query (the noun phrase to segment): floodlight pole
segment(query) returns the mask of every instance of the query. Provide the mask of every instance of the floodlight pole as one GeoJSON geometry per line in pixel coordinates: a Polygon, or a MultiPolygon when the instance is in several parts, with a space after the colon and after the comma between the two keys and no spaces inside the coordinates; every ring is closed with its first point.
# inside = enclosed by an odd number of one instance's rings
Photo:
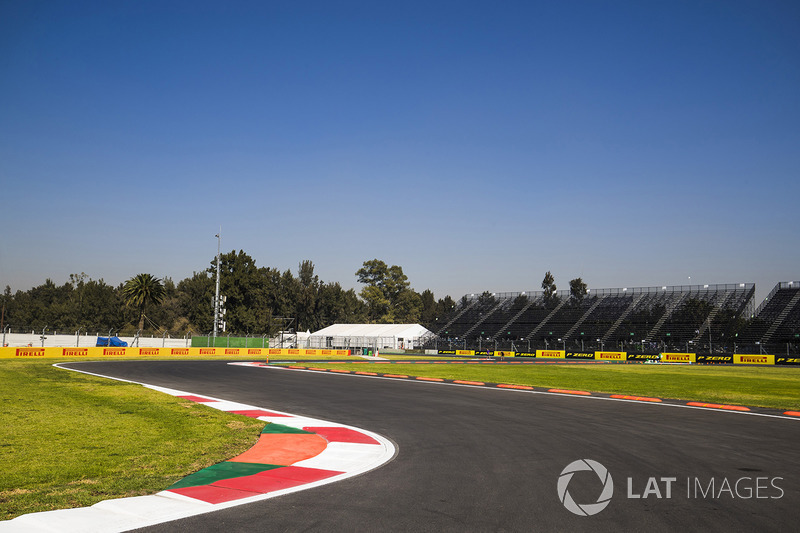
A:
{"type": "Polygon", "coordinates": [[[216,339],[219,325],[219,320],[220,276],[220,260],[221,238],[221,225],[220,230],[216,236],[218,240],[218,251],[216,259],[216,287],[214,305],[214,312],[213,335],[214,339],[216,339]]]}

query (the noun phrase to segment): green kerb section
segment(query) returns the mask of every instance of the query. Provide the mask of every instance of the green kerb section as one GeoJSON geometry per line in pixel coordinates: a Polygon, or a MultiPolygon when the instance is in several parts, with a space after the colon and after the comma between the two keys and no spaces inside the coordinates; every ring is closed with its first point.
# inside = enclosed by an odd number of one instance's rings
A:
{"type": "Polygon", "coordinates": [[[208,485],[221,480],[254,475],[264,471],[270,470],[283,467],[279,465],[260,464],[252,463],[228,462],[222,462],[199,471],[186,477],[172,485],[167,490],[190,487],[208,485]]]}
{"type": "Polygon", "coordinates": [[[274,423],[269,423],[264,428],[261,433],[264,434],[313,434],[315,433],[288,426],[278,424],[274,423]]]}

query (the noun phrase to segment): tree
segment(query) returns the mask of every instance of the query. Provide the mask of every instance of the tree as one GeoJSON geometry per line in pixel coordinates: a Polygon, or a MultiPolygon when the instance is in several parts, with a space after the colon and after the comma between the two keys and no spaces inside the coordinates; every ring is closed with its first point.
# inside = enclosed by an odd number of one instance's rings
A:
{"type": "MultiPolygon", "coordinates": [[[[267,289],[269,277],[267,269],[257,267],[254,259],[242,250],[237,252],[233,250],[220,256],[220,295],[227,298],[225,305],[226,310],[225,321],[227,325],[227,331],[236,334],[244,334],[267,331],[270,322],[270,318],[267,312],[268,307],[267,289]]],[[[288,269],[285,274],[290,284],[295,281],[288,269]]],[[[209,272],[216,268],[213,260],[209,272]]]]}
{"type": "Polygon", "coordinates": [[[543,290],[544,294],[544,298],[547,303],[551,302],[555,297],[557,288],[555,283],[554,278],[550,271],[547,271],[542,282],[541,286],[543,290]]]}
{"type": "Polygon", "coordinates": [[[299,264],[297,282],[299,284],[298,293],[298,297],[295,303],[295,315],[297,319],[297,327],[298,331],[319,329],[319,317],[317,312],[319,301],[320,282],[318,276],[314,274],[314,265],[312,261],[308,260],[304,260],[299,264]]]}
{"type": "Polygon", "coordinates": [[[583,281],[581,277],[573,279],[569,282],[570,288],[570,298],[579,305],[588,293],[587,285],[583,281]]]}
{"type": "Polygon", "coordinates": [[[370,320],[379,323],[406,323],[419,320],[422,310],[422,301],[418,294],[411,289],[407,276],[403,272],[402,267],[395,265],[389,266],[383,261],[375,259],[363,262],[363,267],[355,273],[359,282],[366,284],[360,294],[367,305],[370,320]]]}
{"type": "Polygon", "coordinates": [[[427,288],[420,294],[421,304],[420,323],[425,327],[432,330],[435,326],[435,323],[441,312],[440,308],[435,299],[433,292],[427,288]]]}
{"type": "Polygon", "coordinates": [[[211,331],[213,323],[213,300],[215,293],[215,280],[209,276],[208,270],[200,272],[194,272],[192,276],[179,282],[176,289],[181,316],[187,319],[189,329],[196,333],[205,333],[211,331]]]}
{"type": "Polygon", "coordinates": [[[127,306],[132,307],[136,307],[139,311],[139,318],[138,329],[142,330],[144,327],[145,311],[147,306],[151,304],[157,305],[161,303],[165,293],[164,287],[160,279],[146,273],[141,273],[126,281],[122,290],[127,306]]]}

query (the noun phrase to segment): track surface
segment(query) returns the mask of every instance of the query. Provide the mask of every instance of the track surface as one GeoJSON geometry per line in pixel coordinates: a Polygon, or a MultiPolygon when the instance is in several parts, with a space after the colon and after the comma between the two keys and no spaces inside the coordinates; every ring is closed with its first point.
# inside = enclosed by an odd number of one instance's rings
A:
{"type": "MultiPolygon", "coordinates": [[[[221,362],[101,362],[67,364],[77,369],[355,425],[391,438],[399,448],[396,459],[381,468],[349,480],[253,504],[147,528],[150,532],[275,531],[701,531],[795,531],[800,519],[800,421],[677,407],[350,376],[234,366],[221,362]],[[582,517],[571,514],[560,503],[556,487],[561,470],[574,460],[586,458],[603,463],[614,479],[614,496],[607,508],[595,516],[582,517]],[[705,489],[713,478],[717,492],[725,479],[732,486],[741,477],[740,496],[747,496],[746,486],[754,488],[760,476],[761,499],[733,497],[726,491],[717,498],[687,496],[687,479],[699,479],[705,489]],[[633,494],[642,495],[650,478],[675,477],[671,498],[627,498],[629,477],[633,494]],[[777,478],[778,491],[762,478],[777,478]]],[[[592,472],[580,472],[571,481],[568,491],[578,503],[594,503],[601,492],[601,483],[592,472]]],[[[661,496],[666,496],[665,483],[659,481],[661,496]]]]}

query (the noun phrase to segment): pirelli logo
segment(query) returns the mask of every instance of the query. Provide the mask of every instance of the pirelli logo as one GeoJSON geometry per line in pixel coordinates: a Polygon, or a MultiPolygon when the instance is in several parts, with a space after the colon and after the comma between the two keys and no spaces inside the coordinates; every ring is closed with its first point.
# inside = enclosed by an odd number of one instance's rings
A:
{"type": "Polygon", "coordinates": [[[267,352],[271,355],[280,355],[281,353],[281,349],[269,349],[269,352],[267,352]]]}
{"type": "Polygon", "coordinates": [[[159,355],[160,351],[159,348],[140,348],[139,351],[139,355],[159,355]]]}
{"type": "Polygon", "coordinates": [[[16,348],[16,357],[41,357],[45,355],[45,348],[16,348]]]}
{"type": "Polygon", "coordinates": [[[215,355],[216,353],[216,349],[214,348],[200,348],[199,350],[199,354],[202,355],[215,355]]]}
{"type": "Polygon", "coordinates": [[[327,350],[323,349],[322,351],[321,349],[321,354],[324,355],[332,355],[333,353],[333,351],[331,350],[327,350]]]}
{"type": "Polygon", "coordinates": [[[106,356],[122,356],[126,355],[126,349],[124,348],[104,348],[103,351],[103,355],[106,356]]]}
{"type": "Polygon", "coordinates": [[[240,351],[238,348],[226,348],[224,353],[226,354],[224,355],[239,355],[240,351]]]}
{"type": "Polygon", "coordinates": [[[769,365],[775,364],[775,356],[770,354],[734,354],[734,364],[746,364],[769,365]]]}
{"type": "Polygon", "coordinates": [[[672,363],[696,363],[696,354],[692,353],[661,353],[661,362],[672,363]]]}
{"type": "Polygon", "coordinates": [[[595,359],[600,360],[623,361],[627,360],[627,356],[626,352],[596,352],[595,359]]]}
{"type": "Polygon", "coordinates": [[[171,350],[171,354],[174,355],[189,355],[189,348],[172,348],[171,350]]]}
{"type": "Polygon", "coordinates": [[[536,358],[565,359],[565,351],[561,350],[537,350],[536,358]]]}
{"type": "Polygon", "coordinates": [[[63,356],[84,356],[88,355],[88,348],[63,348],[63,356]]]}

